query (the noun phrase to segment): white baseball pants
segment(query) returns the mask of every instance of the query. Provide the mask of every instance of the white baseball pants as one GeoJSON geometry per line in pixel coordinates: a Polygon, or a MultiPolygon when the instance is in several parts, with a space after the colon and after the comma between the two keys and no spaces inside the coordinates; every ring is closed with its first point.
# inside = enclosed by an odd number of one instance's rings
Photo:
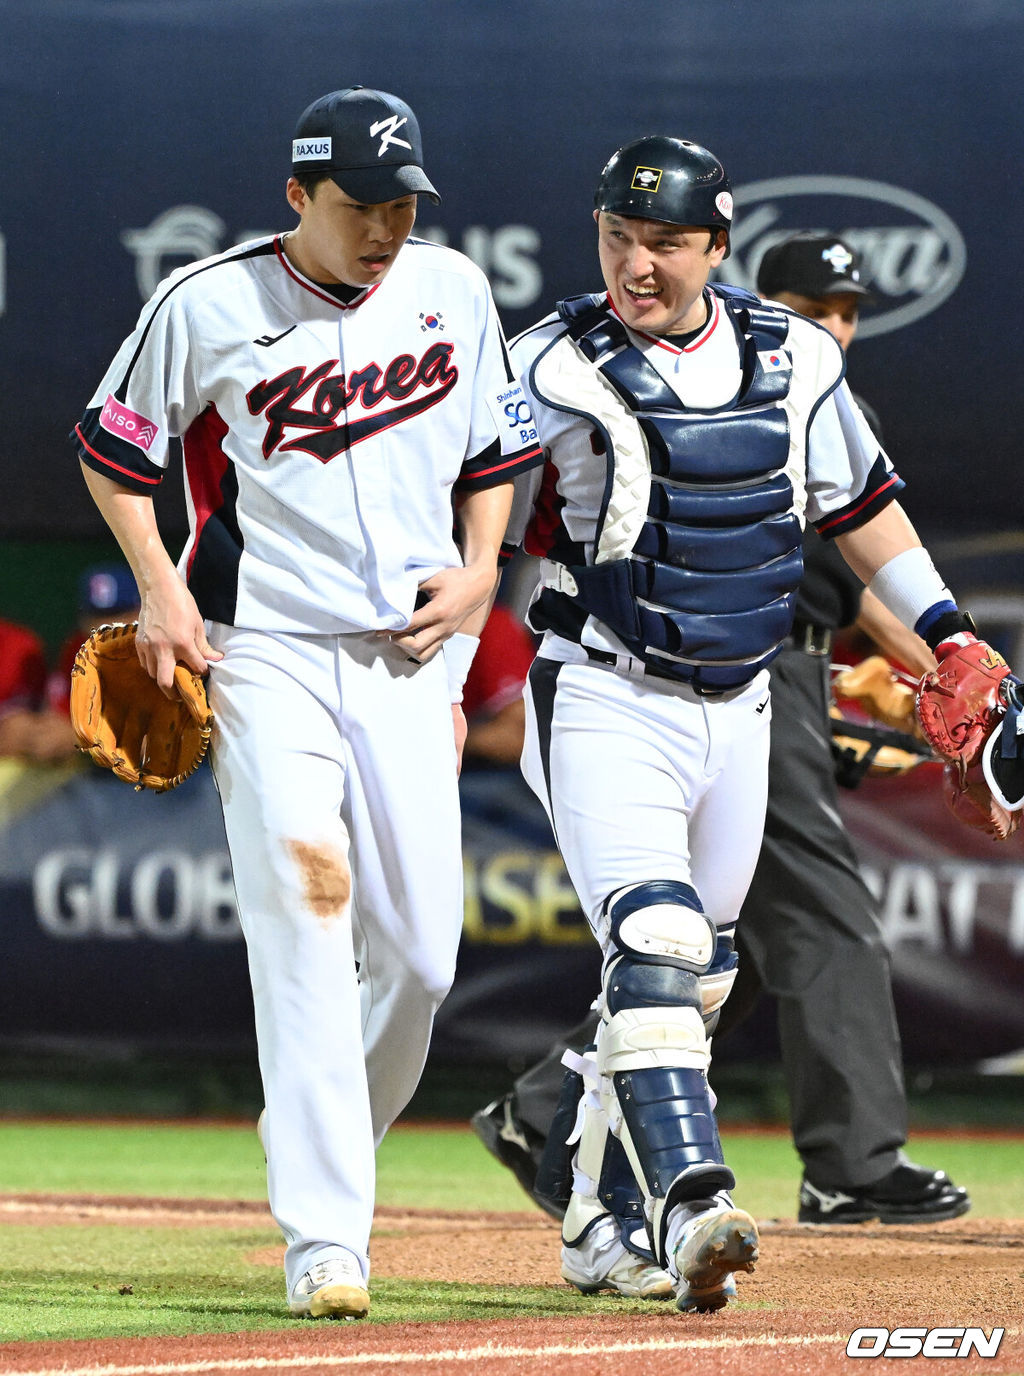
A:
{"type": "Polygon", "coordinates": [[[652,880],[677,880],[694,886],[705,911],[720,929],[733,927],[753,873],[761,844],[766,804],[770,712],[768,676],[764,671],[746,688],[722,698],[698,697],[691,689],[665,680],[626,676],[590,663],[562,663],[542,657],[534,663],[526,693],[527,729],[523,763],[525,777],[548,811],[560,850],[582,906],[607,956],[607,933],[601,930],[601,909],[608,896],[625,885],[652,880]]]}
{"type": "Polygon", "coordinates": [[[264,1126],[270,1206],[287,1242],[285,1269],[289,1292],[309,1267],[347,1249],[369,1274],[368,1246],[374,1203],[375,1147],[414,1092],[425,1061],[433,1018],[453,979],[462,919],[462,875],[456,759],[446,675],[441,655],[420,667],[374,635],[300,636],[210,624],[209,639],[226,657],[210,668],[210,698],[216,722],[211,757],[221,799],[251,977],[266,1114],[264,1126]]]}

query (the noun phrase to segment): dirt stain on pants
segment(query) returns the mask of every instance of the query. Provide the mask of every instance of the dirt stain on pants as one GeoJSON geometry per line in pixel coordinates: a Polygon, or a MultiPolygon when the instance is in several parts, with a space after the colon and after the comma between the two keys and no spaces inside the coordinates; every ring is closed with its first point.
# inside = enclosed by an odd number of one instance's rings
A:
{"type": "Polygon", "coordinates": [[[325,928],[340,916],[349,900],[351,892],[351,875],[345,856],[329,845],[293,840],[285,843],[300,873],[305,903],[325,928]]]}

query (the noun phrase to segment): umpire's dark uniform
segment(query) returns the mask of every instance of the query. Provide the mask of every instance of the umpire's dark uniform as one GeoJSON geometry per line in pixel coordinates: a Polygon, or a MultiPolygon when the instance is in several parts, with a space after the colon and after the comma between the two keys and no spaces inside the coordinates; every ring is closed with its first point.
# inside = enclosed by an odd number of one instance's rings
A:
{"type": "Polygon", "coordinates": [[[864,1186],[891,1172],[907,1136],[907,1122],[899,1037],[891,993],[889,954],[883,944],[877,904],[865,884],[839,813],[829,725],[829,669],[832,634],[857,617],[862,586],[833,545],[810,533],[804,541],[805,570],[792,638],[771,666],[772,724],[767,815],[762,851],[736,930],[741,970],[718,1031],[720,1037],[749,1004],[758,984],[777,998],[783,1068],[789,1096],[793,1139],[810,1180],[823,1189],[864,1186]]]}

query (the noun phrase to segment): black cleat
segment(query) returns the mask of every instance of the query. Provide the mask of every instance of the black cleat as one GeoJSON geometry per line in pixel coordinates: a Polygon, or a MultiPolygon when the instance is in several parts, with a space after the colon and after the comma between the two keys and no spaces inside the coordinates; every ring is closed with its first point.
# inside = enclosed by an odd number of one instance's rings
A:
{"type": "Polygon", "coordinates": [[[513,1097],[510,1093],[472,1115],[471,1125],[487,1150],[504,1166],[509,1169],[532,1200],[549,1215],[560,1220],[564,1214],[564,1209],[558,1209],[535,1190],[538,1167],[544,1145],[544,1139],[515,1115],[513,1097]]]}
{"type": "Polygon", "coordinates": [[[859,1223],[877,1220],[884,1224],[907,1224],[932,1223],[958,1217],[970,1210],[971,1202],[966,1189],[955,1186],[946,1173],[903,1161],[888,1174],[872,1184],[848,1189],[819,1189],[804,1176],[800,1186],[798,1222],[821,1225],[859,1223]]]}

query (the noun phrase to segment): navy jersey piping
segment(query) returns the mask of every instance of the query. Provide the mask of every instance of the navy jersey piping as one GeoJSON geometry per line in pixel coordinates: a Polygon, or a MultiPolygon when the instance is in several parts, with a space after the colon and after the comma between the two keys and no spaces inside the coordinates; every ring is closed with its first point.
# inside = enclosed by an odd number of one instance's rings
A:
{"type": "Polygon", "coordinates": [[[170,287],[154,308],[140,338],[137,348],[125,371],[121,381],[114,395],[120,401],[126,401],[128,384],[133,370],[144,347],[149,331],[162,307],[177,288],[192,280],[203,272],[222,266],[275,253],[274,238],[267,242],[228,257],[222,256],[211,262],[205,264],[182,278],[170,287]]]}

